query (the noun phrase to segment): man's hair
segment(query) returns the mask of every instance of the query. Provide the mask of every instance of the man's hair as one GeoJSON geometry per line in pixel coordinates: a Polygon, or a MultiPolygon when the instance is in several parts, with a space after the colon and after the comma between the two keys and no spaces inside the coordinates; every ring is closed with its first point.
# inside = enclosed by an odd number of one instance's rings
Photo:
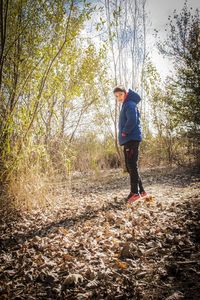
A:
{"type": "Polygon", "coordinates": [[[126,93],[126,90],[124,86],[123,85],[119,85],[114,88],[113,93],[118,92],[122,92],[126,93]]]}

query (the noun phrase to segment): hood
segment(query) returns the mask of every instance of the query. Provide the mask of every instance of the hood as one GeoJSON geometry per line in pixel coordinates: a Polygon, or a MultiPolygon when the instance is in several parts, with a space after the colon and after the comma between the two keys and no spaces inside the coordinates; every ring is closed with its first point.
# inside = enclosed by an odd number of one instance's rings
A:
{"type": "Polygon", "coordinates": [[[136,103],[137,104],[141,101],[141,97],[138,95],[140,94],[138,94],[131,89],[129,87],[128,91],[128,95],[126,100],[124,101],[132,101],[136,103]]]}

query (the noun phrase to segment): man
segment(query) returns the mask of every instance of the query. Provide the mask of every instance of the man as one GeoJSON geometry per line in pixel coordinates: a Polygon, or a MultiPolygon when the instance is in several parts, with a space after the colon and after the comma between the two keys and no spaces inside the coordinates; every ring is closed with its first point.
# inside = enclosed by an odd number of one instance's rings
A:
{"type": "Polygon", "coordinates": [[[114,88],[113,92],[118,102],[122,103],[119,119],[119,122],[118,129],[119,127],[118,138],[120,146],[124,145],[124,154],[127,171],[128,171],[130,178],[131,191],[126,200],[129,202],[132,202],[139,199],[148,197],[149,195],[145,192],[138,169],[138,164],[139,146],[142,139],[142,134],[140,122],[140,114],[137,105],[141,99],[139,95],[135,92],[129,88],[128,93],[123,86],[118,86],[114,88]]]}

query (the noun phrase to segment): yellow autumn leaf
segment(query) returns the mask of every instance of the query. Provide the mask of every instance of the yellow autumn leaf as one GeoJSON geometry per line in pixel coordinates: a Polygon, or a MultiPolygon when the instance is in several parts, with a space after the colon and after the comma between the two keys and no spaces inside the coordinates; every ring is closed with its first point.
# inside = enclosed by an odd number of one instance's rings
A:
{"type": "Polygon", "coordinates": [[[122,269],[126,269],[128,266],[126,262],[121,262],[120,260],[116,259],[115,262],[119,268],[120,267],[122,269]]]}
{"type": "Polygon", "coordinates": [[[118,257],[119,255],[119,253],[114,253],[113,255],[114,257],[118,257]]]}

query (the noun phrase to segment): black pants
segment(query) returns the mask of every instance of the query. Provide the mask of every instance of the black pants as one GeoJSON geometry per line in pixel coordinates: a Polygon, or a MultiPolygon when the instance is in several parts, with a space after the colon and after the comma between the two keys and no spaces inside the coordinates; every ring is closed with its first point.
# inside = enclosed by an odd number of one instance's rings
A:
{"type": "Polygon", "coordinates": [[[133,140],[124,144],[124,151],[125,161],[126,167],[130,177],[131,191],[132,192],[137,194],[139,191],[140,193],[144,192],[144,190],[141,179],[138,169],[138,161],[139,149],[140,141],[133,140]]]}

